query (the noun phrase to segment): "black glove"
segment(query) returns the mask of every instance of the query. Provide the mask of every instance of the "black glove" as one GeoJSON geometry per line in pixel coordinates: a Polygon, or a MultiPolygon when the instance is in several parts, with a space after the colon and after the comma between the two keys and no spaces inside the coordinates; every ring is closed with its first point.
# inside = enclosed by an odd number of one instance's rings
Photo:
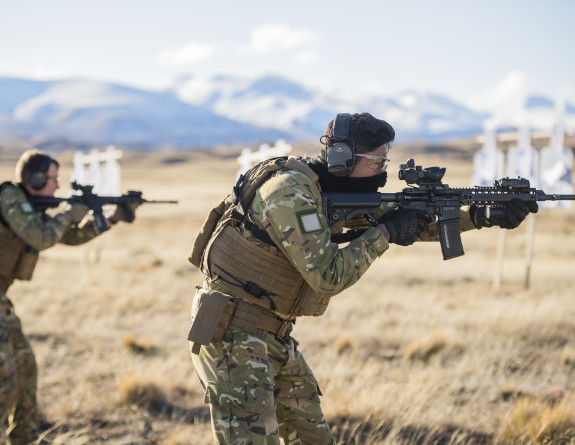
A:
{"type": "Polygon", "coordinates": [[[519,226],[529,213],[538,213],[538,205],[536,201],[526,201],[516,198],[514,198],[502,207],[494,208],[488,207],[485,212],[485,218],[490,223],[505,229],[513,229],[519,226]]]}
{"type": "Polygon", "coordinates": [[[139,204],[133,203],[121,203],[116,205],[116,208],[114,212],[108,219],[114,224],[120,221],[123,221],[128,223],[132,223],[135,219],[135,211],[139,204]]]}
{"type": "Polygon", "coordinates": [[[381,223],[385,225],[390,235],[389,243],[394,243],[399,245],[406,246],[413,244],[428,225],[428,219],[426,214],[423,210],[410,208],[399,208],[387,212],[379,221],[381,223]]]}

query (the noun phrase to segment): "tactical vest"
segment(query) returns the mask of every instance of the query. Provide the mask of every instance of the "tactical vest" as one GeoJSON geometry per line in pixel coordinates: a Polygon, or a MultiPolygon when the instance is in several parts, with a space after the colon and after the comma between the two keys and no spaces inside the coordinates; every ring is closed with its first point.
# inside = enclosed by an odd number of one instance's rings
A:
{"type": "MultiPolygon", "coordinates": [[[[13,232],[8,225],[0,211],[0,244],[2,248],[0,252],[0,290],[5,291],[14,279],[25,280],[31,280],[38,258],[39,254],[37,250],[30,246],[13,232]]],[[[6,187],[15,185],[8,182],[0,184],[0,192],[6,187]]]]}
{"type": "Polygon", "coordinates": [[[321,296],[308,285],[285,255],[275,246],[265,231],[259,228],[249,220],[248,210],[258,188],[277,171],[295,170],[302,173],[319,186],[317,175],[300,158],[290,157],[281,157],[262,162],[247,172],[238,182],[231,193],[216,207],[210,212],[195,242],[189,261],[200,269],[208,277],[231,294],[247,302],[264,309],[270,310],[284,318],[292,319],[298,316],[318,316],[324,313],[331,297],[321,296]],[[240,226],[246,228],[256,239],[248,239],[241,234],[240,226]]]}

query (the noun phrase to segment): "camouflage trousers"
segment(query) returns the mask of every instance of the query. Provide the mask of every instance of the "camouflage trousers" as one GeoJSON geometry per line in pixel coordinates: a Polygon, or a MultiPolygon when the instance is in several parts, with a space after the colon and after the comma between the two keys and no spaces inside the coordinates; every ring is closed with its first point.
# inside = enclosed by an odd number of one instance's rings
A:
{"type": "Polygon", "coordinates": [[[292,337],[278,339],[271,334],[258,336],[239,330],[227,330],[222,341],[201,347],[200,355],[192,354],[192,360],[205,392],[205,401],[210,407],[213,434],[217,444],[250,445],[270,444],[279,445],[281,436],[285,445],[307,444],[320,445],[336,444],[321,409],[317,382],[301,353],[295,349],[292,337]]]}
{"type": "Polygon", "coordinates": [[[0,444],[8,443],[12,445],[27,445],[38,438],[39,419],[36,398],[37,376],[37,367],[34,354],[22,331],[21,322],[14,312],[11,302],[7,299],[4,293],[0,292],[0,444]]]}

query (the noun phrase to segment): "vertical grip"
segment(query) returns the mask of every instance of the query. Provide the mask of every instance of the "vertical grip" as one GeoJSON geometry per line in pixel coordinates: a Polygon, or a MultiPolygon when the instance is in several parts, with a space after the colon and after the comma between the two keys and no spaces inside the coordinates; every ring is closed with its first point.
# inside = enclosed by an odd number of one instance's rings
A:
{"type": "Polygon", "coordinates": [[[106,220],[106,218],[103,214],[103,211],[101,206],[96,206],[98,207],[91,210],[93,210],[93,214],[94,222],[96,226],[98,234],[100,234],[108,230],[109,229],[108,224],[106,220]]]}

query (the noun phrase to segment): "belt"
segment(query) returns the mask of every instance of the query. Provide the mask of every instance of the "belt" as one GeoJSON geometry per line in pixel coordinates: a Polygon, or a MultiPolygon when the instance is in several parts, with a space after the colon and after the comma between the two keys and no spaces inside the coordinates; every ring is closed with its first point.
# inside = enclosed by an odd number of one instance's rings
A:
{"type": "Polygon", "coordinates": [[[288,336],[293,329],[293,320],[288,320],[282,319],[274,315],[265,309],[246,302],[240,299],[230,302],[236,306],[232,318],[228,324],[228,328],[235,329],[240,329],[253,334],[262,335],[269,332],[280,338],[288,336]]]}

